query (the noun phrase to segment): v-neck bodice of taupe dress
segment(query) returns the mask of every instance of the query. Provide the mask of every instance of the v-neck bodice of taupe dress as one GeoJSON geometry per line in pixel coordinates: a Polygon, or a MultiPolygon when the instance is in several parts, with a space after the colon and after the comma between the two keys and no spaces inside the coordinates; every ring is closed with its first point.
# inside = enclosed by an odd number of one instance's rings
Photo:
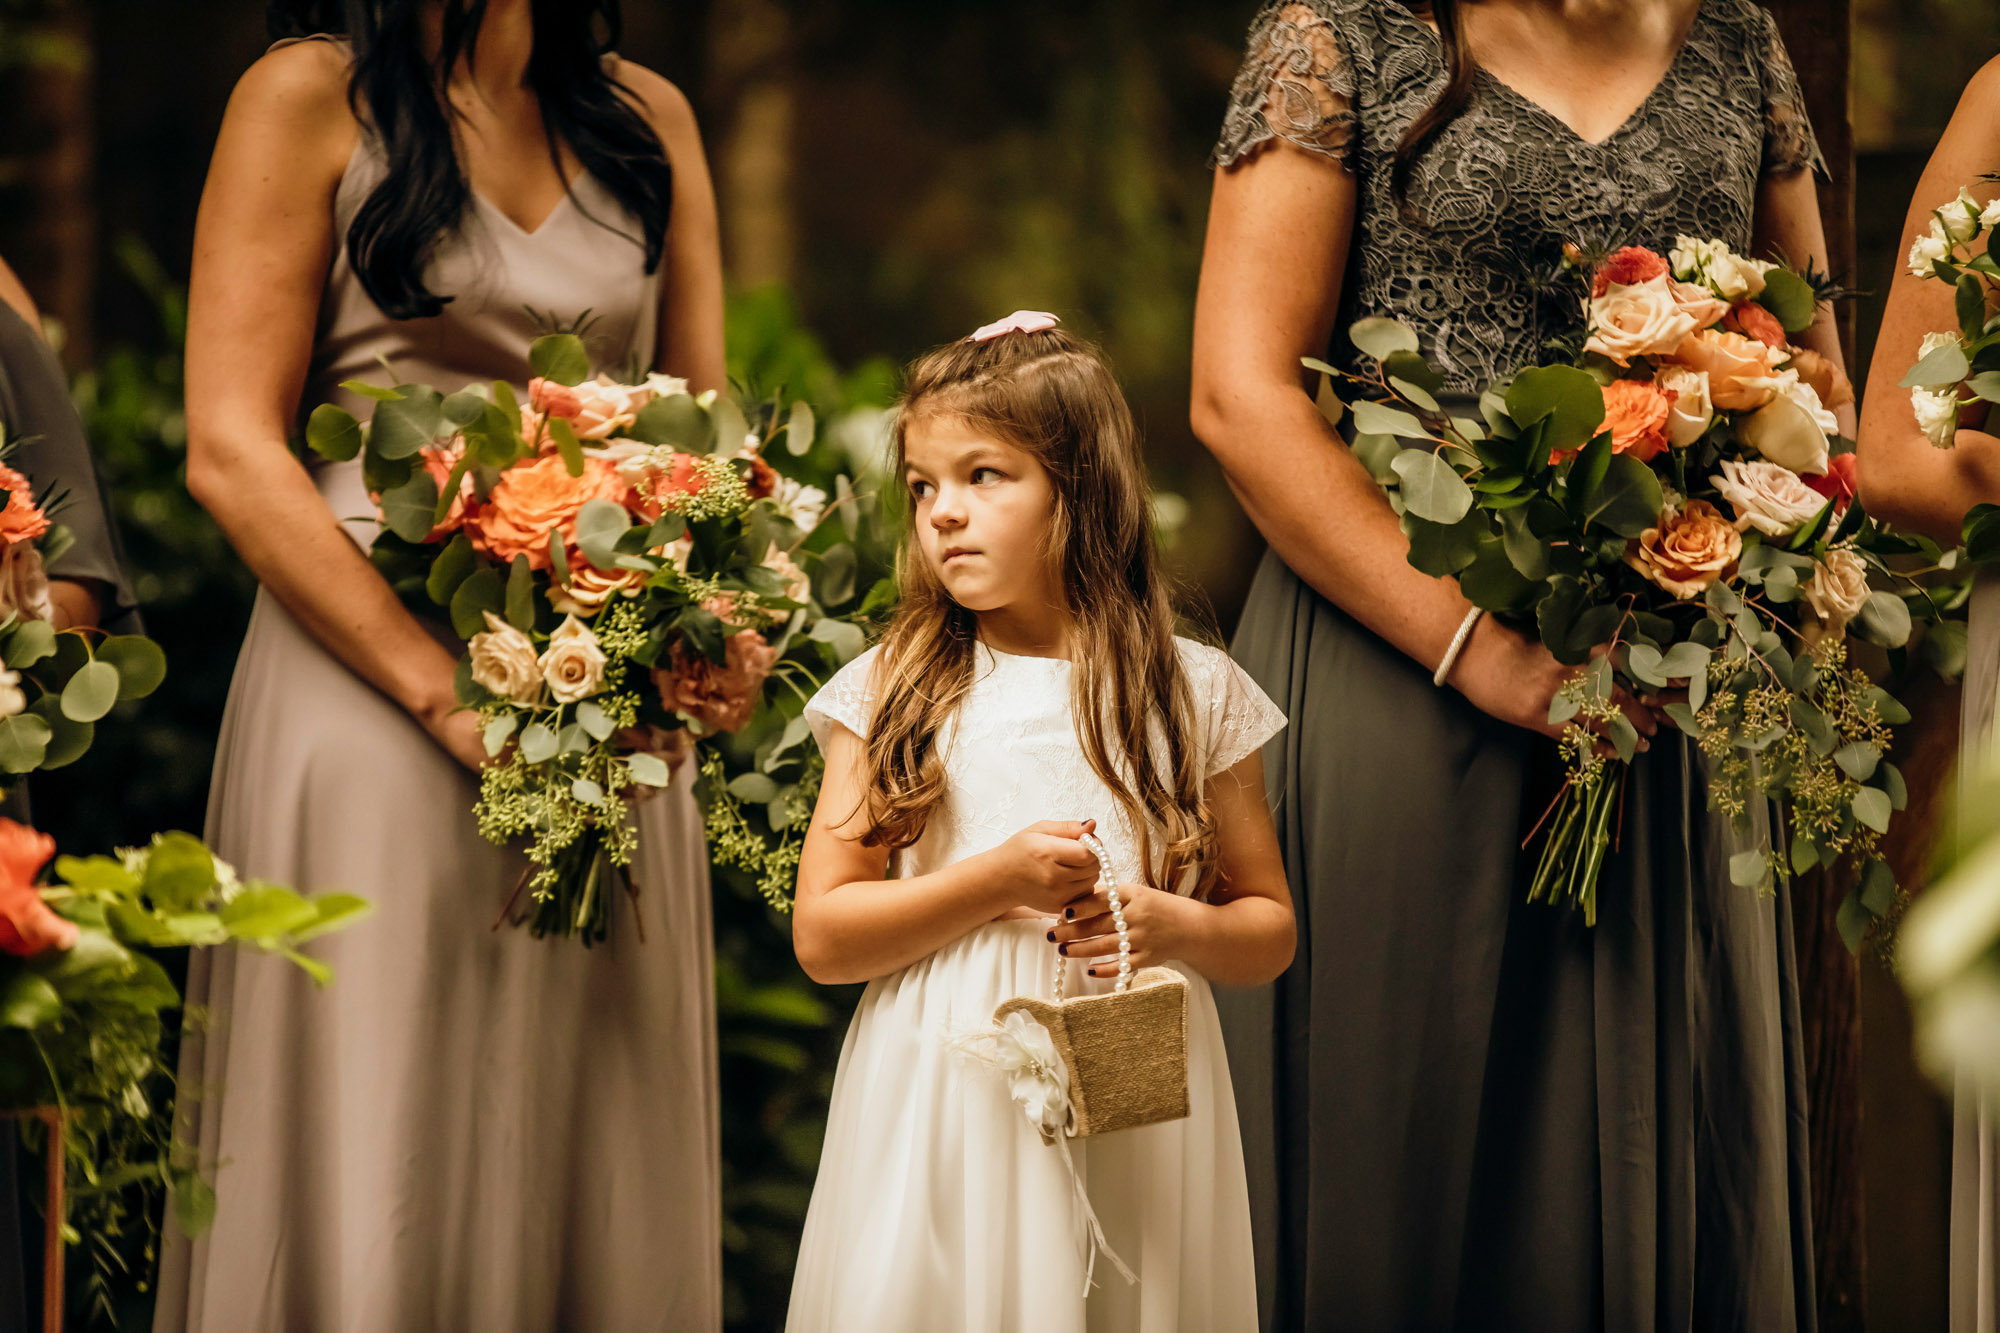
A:
{"type": "MultiPolygon", "coordinates": [[[[1573,909],[1525,902],[1536,844],[1520,845],[1555,791],[1558,765],[1550,743],[1486,716],[1299,579],[1275,555],[1265,558],[1239,625],[1235,654],[1291,721],[1265,758],[1300,929],[1296,963],[1273,988],[1219,995],[1247,1150],[1266,1330],[1788,1333],[1814,1326],[1803,1066],[1788,893],[1762,896],[1731,884],[1727,860],[1743,843],[1707,809],[1700,755],[1669,729],[1631,769],[1618,845],[1604,869],[1594,930],[1573,909]]],[[[1216,155],[1239,163],[1279,138],[1352,174],[1358,202],[1332,361],[1357,363],[1343,331],[1363,315],[1397,316],[1413,328],[1454,392],[1469,392],[1530,361],[1577,317],[1539,296],[1565,241],[1669,247],[1684,232],[1748,251],[1759,184],[1813,166],[1819,157],[1773,19],[1750,0],[1704,0],[1662,81],[1610,137],[1595,143],[1482,69],[1467,104],[1414,161],[1405,216],[1389,190],[1395,147],[1446,79],[1437,34],[1399,0],[1284,0],[1259,15],[1216,155]]]]}
{"type": "MultiPolygon", "coordinates": [[[[718,1122],[707,866],[700,820],[685,784],[644,806],[635,868],[645,941],[622,903],[606,942],[593,948],[492,926],[524,863],[480,838],[471,815],[477,783],[404,712],[325,651],[268,592],[260,592],[234,676],[215,766],[207,836],[243,875],[369,897],[374,915],[307,948],[336,972],[324,991],[287,963],[219,950],[196,954],[188,998],[210,1024],[184,1051],[180,1116],[218,1188],[215,1227],[196,1241],[171,1236],[162,1265],[157,1333],[445,1333],[614,1333],[719,1329],[721,1318],[718,1122]]],[[[365,294],[341,249],[330,264],[301,414],[327,399],[357,406],[338,383],[394,375],[447,390],[501,377],[522,384],[538,316],[566,323],[588,308],[595,361],[610,368],[652,363],[658,278],[645,273],[635,225],[607,192],[586,176],[541,226],[528,233],[479,200],[439,253],[429,283],[454,298],[436,318],[394,322],[365,294]]],[[[359,543],[374,535],[357,463],[314,466],[317,487],[359,543]]],[[[339,186],[333,224],[339,238],[383,172],[380,150],[364,135],[339,186]]]]}

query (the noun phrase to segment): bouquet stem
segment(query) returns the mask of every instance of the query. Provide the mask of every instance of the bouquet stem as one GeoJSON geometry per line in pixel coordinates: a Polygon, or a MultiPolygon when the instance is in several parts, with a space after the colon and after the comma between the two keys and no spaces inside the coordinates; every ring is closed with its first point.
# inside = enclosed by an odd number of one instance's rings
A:
{"type": "MultiPolygon", "coordinates": [[[[638,888],[625,868],[612,860],[600,830],[588,828],[557,855],[551,866],[553,881],[522,896],[535,872],[532,866],[525,870],[502,910],[500,921],[526,927],[536,939],[552,935],[575,937],[587,947],[606,938],[611,903],[620,889],[633,903],[635,919],[638,915],[638,888]]],[[[639,926],[640,940],[644,941],[643,925],[639,926]]]]}
{"type": "Polygon", "coordinates": [[[1553,809],[1553,823],[1531,883],[1529,901],[1565,902],[1582,909],[1587,927],[1595,924],[1598,886],[1604,861],[1613,841],[1614,816],[1620,811],[1627,765],[1605,762],[1588,774],[1573,777],[1558,796],[1553,809]]]}

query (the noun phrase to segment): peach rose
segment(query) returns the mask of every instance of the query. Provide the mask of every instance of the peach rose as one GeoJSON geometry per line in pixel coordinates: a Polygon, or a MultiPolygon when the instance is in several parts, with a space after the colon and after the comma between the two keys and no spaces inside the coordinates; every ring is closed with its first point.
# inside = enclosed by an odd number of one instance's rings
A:
{"type": "Polygon", "coordinates": [[[793,560],[790,555],[773,544],[760,564],[779,576],[785,583],[780,595],[791,601],[806,603],[810,596],[810,578],[793,560]]]}
{"type": "Polygon", "coordinates": [[[506,562],[525,554],[532,569],[543,570],[550,568],[549,533],[560,532],[566,547],[575,548],[577,514],[588,501],[599,499],[626,505],[631,489],[609,461],[586,457],[582,476],[571,477],[561,456],[552,454],[514,465],[503,472],[484,505],[466,519],[465,528],[477,550],[506,562]]]}
{"type": "Polygon", "coordinates": [[[666,708],[686,715],[710,731],[738,731],[749,722],[779,652],[754,630],[742,630],[730,636],[726,645],[726,665],[719,666],[678,640],[671,648],[671,668],[655,668],[653,682],[666,708]]]}
{"type": "Polygon", "coordinates": [[[1669,444],[1668,430],[1673,394],[1658,387],[1651,381],[1626,379],[1613,381],[1602,388],[1605,411],[1604,428],[1612,432],[1614,452],[1633,455],[1643,462],[1652,462],[1669,444]]]}
{"type": "Polygon", "coordinates": [[[1793,349],[1789,368],[1796,371],[1800,380],[1811,386],[1825,408],[1832,410],[1855,401],[1851,382],[1843,370],[1828,358],[1811,349],[1793,349]]]}
{"type": "Polygon", "coordinates": [[[0,540],[11,545],[38,539],[48,531],[51,523],[42,510],[35,504],[32,483],[22,474],[11,467],[0,464],[0,491],[6,491],[6,504],[0,510],[0,540]]]}
{"type": "Polygon", "coordinates": [[[0,950],[21,957],[31,957],[51,948],[68,949],[75,945],[78,933],[76,925],[57,915],[44,901],[35,883],[42,867],[56,853],[55,839],[9,819],[0,818],[0,950]]]}
{"type": "Polygon", "coordinates": [[[525,707],[537,704],[541,699],[542,681],[536,649],[529,636],[488,610],[483,613],[488,630],[473,636],[468,645],[472,680],[490,692],[525,707]]]}
{"type": "Polygon", "coordinates": [[[607,659],[591,629],[572,614],[551,634],[548,649],[539,657],[538,665],[553,697],[560,703],[573,703],[602,691],[607,659]]]}
{"type": "Polygon", "coordinates": [[[1764,406],[1774,393],[1770,387],[1744,383],[1770,377],[1782,355],[1779,350],[1742,335],[1709,329],[1695,332],[1674,351],[1673,360],[1707,376],[1713,406],[1726,411],[1748,411],[1764,406]]]}
{"type": "Polygon", "coordinates": [[[1658,524],[1627,544],[1626,563],[1679,600],[1689,600],[1732,572],[1741,554],[1742,538],[1736,527],[1711,504],[1693,499],[1680,511],[1670,505],[1662,511],[1658,524]]]}
{"type": "Polygon", "coordinates": [[[1590,332],[1584,347],[1627,367],[1634,357],[1671,354],[1695,329],[1696,323],[1675,300],[1664,275],[1643,283],[1611,286],[1603,296],[1593,298],[1586,306],[1590,332]]]}
{"type": "Polygon", "coordinates": [[[1678,306],[1694,320],[1697,329],[1704,329],[1716,325],[1729,313],[1730,304],[1714,296],[1707,287],[1700,284],[1673,280],[1669,284],[1669,290],[1678,306]]]}
{"type": "Polygon", "coordinates": [[[594,381],[587,381],[575,387],[573,392],[578,401],[578,409],[570,423],[580,439],[604,440],[629,429],[636,420],[638,413],[652,398],[652,392],[648,387],[619,384],[601,373],[594,381]]]}
{"type": "Polygon", "coordinates": [[[1735,303],[1723,321],[1723,329],[1745,335],[1774,348],[1786,348],[1786,332],[1775,316],[1761,305],[1748,301],[1735,303]]]}
{"type": "Polygon", "coordinates": [[[40,551],[31,544],[23,542],[0,547],[0,620],[15,614],[25,620],[53,620],[54,610],[49,583],[40,551]]]}
{"type": "Polygon", "coordinates": [[[1593,283],[1593,297],[1603,297],[1612,285],[1637,285],[1668,274],[1667,261],[1656,253],[1643,247],[1627,246],[1614,251],[1597,271],[1593,283]]]}
{"type": "Polygon", "coordinates": [[[571,565],[568,583],[553,585],[549,591],[551,603],[555,609],[566,614],[587,617],[597,615],[613,596],[636,597],[643,588],[649,576],[643,571],[631,569],[602,571],[585,562],[571,565]]]}
{"type": "Polygon", "coordinates": [[[13,670],[0,668],[0,717],[9,717],[20,713],[26,709],[27,701],[20,674],[13,670]]]}

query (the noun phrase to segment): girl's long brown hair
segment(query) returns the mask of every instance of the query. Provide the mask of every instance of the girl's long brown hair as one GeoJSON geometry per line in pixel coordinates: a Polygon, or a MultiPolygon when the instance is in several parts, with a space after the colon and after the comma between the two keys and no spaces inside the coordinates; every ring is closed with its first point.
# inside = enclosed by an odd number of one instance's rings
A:
{"type": "MultiPolygon", "coordinates": [[[[1086,758],[1139,834],[1141,859],[1159,887],[1171,890],[1195,867],[1197,894],[1213,884],[1216,834],[1195,750],[1193,697],[1175,640],[1175,615],[1153,537],[1147,481],[1134,419],[1099,350],[1057,329],[951,343],[912,364],[893,431],[895,480],[905,475],[908,431],[922,420],[957,419],[1029,454],[1048,471],[1056,497],[1045,554],[1057,567],[1068,614],[1073,716],[1086,758]],[[1153,825],[1163,832],[1163,846],[1154,848],[1153,825]]],[[[974,685],[976,617],[949,597],[916,544],[912,506],[899,558],[900,604],[884,636],[867,748],[866,843],[899,848],[916,842],[947,788],[939,735],[974,685]]]]}

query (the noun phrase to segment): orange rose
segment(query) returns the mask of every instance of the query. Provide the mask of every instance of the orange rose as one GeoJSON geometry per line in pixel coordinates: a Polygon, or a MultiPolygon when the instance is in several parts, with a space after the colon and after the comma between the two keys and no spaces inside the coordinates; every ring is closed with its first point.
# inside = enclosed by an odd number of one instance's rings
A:
{"type": "Polygon", "coordinates": [[[48,531],[50,523],[43,511],[35,504],[32,485],[26,477],[11,467],[0,465],[0,491],[6,491],[6,504],[0,511],[0,541],[10,544],[38,539],[48,531]]]}
{"type": "Polygon", "coordinates": [[[764,684],[779,653],[755,631],[744,630],[730,636],[726,646],[726,665],[718,666],[700,652],[690,650],[684,642],[675,642],[671,650],[672,669],[655,668],[652,679],[666,708],[685,714],[711,731],[738,731],[750,721],[764,684]]]}
{"type": "Polygon", "coordinates": [[[1628,543],[1625,559],[1628,565],[1679,600],[1689,600],[1732,572],[1741,554],[1742,540],[1737,528],[1710,503],[1693,499],[1679,512],[1670,506],[1661,512],[1659,523],[1628,543]]]}
{"type": "Polygon", "coordinates": [[[51,948],[68,949],[76,943],[77,927],[48,908],[35,883],[40,871],[57,849],[53,838],[9,819],[0,818],[0,950],[21,957],[33,956],[51,948]]]}
{"type": "Polygon", "coordinates": [[[1612,382],[1602,388],[1605,410],[1604,428],[1612,432],[1614,453],[1633,455],[1641,461],[1649,463],[1667,448],[1670,411],[1675,395],[1650,381],[1625,379],[1612,382]]]}
{"type": "Polygon", "coordinates": [[[1773,314],[1758,303],[1745,301],[1734,304],[1723,321],[1723,329],[1747,336],[1774,348],[1784,348],[1786,344],[1785,330],[1773,314]]]}
{"type": "Polygon", "coordinates": [[[1692,334],[1672,353],[1672,359],[1708,376],[1712,404],[1725,411],[1749,411],[1766,405],[1774,391],[1769,385],[1745,384],[1746,380],[1769,379],[1783,356],[1781,350],[1740,334],[1707,329],[1692,334]]]}
{"type": "Polygon", "coordinates": [[[1793,349],[1789,368],[1796,371],[1801,381],[1811,386],[1827,409],[1832,410],[1853,402],[1854,396],[1852,385],[1844,371],[1829,359],[1810,349],[1793,349]]]}
{"type": "Polygon", "coordinates": [[[525,555],[534,570],[550,568],[549,533],[560,532],[566,548],[575,548],[575,523],[578,512],[588,501],[601,499],[625,505],[631,490],[612,464],[602,459],[585,458],[583,475],[572,477],[560,455],[547,455],[509,467],[494,486],[486,503],[466,519],[465,528],[477,550],[506,562],[525,555]]]}

